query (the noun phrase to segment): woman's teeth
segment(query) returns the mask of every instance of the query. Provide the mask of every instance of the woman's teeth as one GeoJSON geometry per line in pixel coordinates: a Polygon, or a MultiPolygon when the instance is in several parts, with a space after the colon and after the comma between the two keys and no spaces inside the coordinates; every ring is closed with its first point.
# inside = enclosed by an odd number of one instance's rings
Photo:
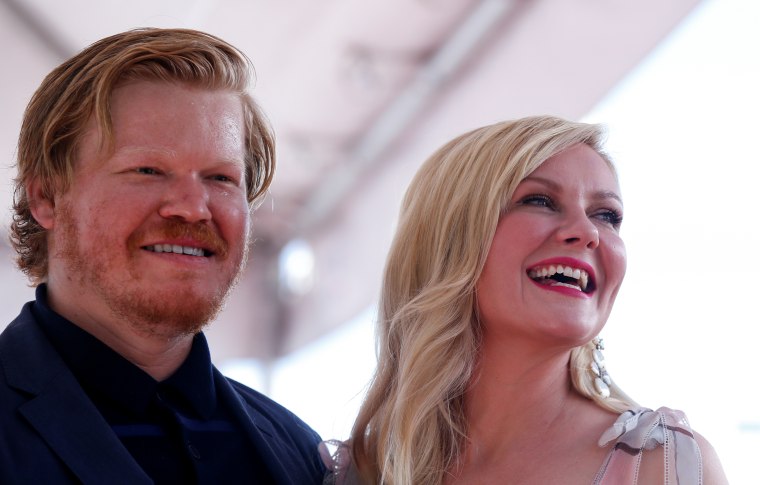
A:
{"type": "Polygon", "coordinates": [[[545,284],[558,285],[578,289],[585,292],[588,288],[589,276],[585,270],[565,265],[550,265],[546,266],[532,268],[527,274],[530,278],[545,284]]]}

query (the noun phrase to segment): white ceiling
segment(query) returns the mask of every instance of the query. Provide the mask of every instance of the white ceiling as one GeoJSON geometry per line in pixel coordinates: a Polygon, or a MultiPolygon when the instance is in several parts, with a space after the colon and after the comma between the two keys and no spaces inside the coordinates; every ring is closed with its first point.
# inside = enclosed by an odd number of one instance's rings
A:
{"type": "MultiPolygon", "coordinates": [[[[279,167],[270,198],[254,218],[256,242],[249,271],[219,320],[209,333],[216,356],[271,358],[301,346],[352,317],[372,302],[378,291],[382,266],[402,192],[418,165],[436,147],[458,133],[483,124],[530,114],[549,113],[576,119],[588,112],[697,4],[698,0],[417,0],[237,0],[105,1],[0,0],[0,46],[4,67],[0,82],[0,166],[10,167],[24,106],[46,73],[70,55],[99,38],[130,28],[145,26],[198,28],[222,37],[247,52],[256,67],[258,80],[253,92],[277,130],[279,167]],[[314,289],[303,295],[286,295],[277,286],[277,256],[282,246],[293,238],[303,238],[312,246],[316,259],[314,289]]],[[[6,243],[1,270],[9,289],[0,296],[9,318],[20,308],[21,278],[10,270],[10,251],[6,243]]],[[[0,185],[3,206],[10,205],[9,182],[0,185]]],[[[0,175],[9,181],[13,170],[5,169],[0,175]]]]}

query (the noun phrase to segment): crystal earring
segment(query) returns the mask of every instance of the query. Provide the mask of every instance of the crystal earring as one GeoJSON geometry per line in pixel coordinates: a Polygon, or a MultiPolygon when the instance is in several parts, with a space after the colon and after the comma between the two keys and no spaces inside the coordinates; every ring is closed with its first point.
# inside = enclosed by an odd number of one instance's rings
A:
{"type": "Polygon", "coordinates": [[[594,375],[594,386],[597,393],[603,400],[610,396],[610,386],[612,381],[606,369],[604,356],[601,351],[604,350],[604,344],[603,339],[596,337],[592,341],[595,347],[592,351],[592,356],[591,369],[594,375]]]}

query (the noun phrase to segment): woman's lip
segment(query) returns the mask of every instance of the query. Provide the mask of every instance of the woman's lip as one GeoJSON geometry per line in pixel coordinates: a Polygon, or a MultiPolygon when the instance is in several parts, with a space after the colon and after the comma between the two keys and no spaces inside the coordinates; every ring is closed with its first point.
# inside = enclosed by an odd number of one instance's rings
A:
{"type": "Polygon", "coordinates": [[[532,264],[528,267],[526,272],[529,272],[533,268],[551,265],[557,265],[570,266],[574,268],[581,269],[588,273],[590,281],[593,281],[596,285],[596,278],[594,269],[591,265],[583,261],[569,257],[553,257],[532,264]]]}
{"type": "Polygon", "coordinates": [[[534,284],[542,289],[546,290],[553,291],[572,297],[586,299],[590,298],[593,294],[593,292],[589,293],[585,293],[579,289],[576,289],[563,286],[559,286],[545,285],[531,279],[530,281],[534,284]]]}
{"type": "Polygon", "coordinates": [[[594,270],[590,264],[576,258],[559,256],[545,259],[530,265],[526,271],[526,276],[535,284],[545,289],[551,289],[567,295],[589,297],[593,295],[598,288],[598,286],[594,270]],[[585,271],[588,275],[588,282],[584,290],[576,292],[575,289],[559,286],[543,285],[529,276],[531,271],[536,268],[551,266],[567,266],[585,271]]]}

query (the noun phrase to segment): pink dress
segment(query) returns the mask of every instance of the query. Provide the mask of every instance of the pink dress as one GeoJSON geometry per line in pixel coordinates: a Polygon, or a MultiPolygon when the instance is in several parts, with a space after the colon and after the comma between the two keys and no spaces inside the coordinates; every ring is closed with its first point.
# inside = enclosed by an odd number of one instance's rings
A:
{"type": "MultiPolygon", "coordinates": [[[[693,433],[683,412],[662,407],[655,411],[644,408],[626,411],[620,415],[613,425],[602,434],[598,444],[602,447],[611,447],[609,452],[593,481],[593,485],[635,485],[639,483],[638,474],[641,462],[645,451],[661,448],[664,462],[664,473],[662,485],[699,485],[703,484],[701,455],[693,433]]],[[[328,441],[320,444],[320,452],[330,473],[325,480],[324,485],[361,485],[347,444],[337,441],[328,441]]]]}

